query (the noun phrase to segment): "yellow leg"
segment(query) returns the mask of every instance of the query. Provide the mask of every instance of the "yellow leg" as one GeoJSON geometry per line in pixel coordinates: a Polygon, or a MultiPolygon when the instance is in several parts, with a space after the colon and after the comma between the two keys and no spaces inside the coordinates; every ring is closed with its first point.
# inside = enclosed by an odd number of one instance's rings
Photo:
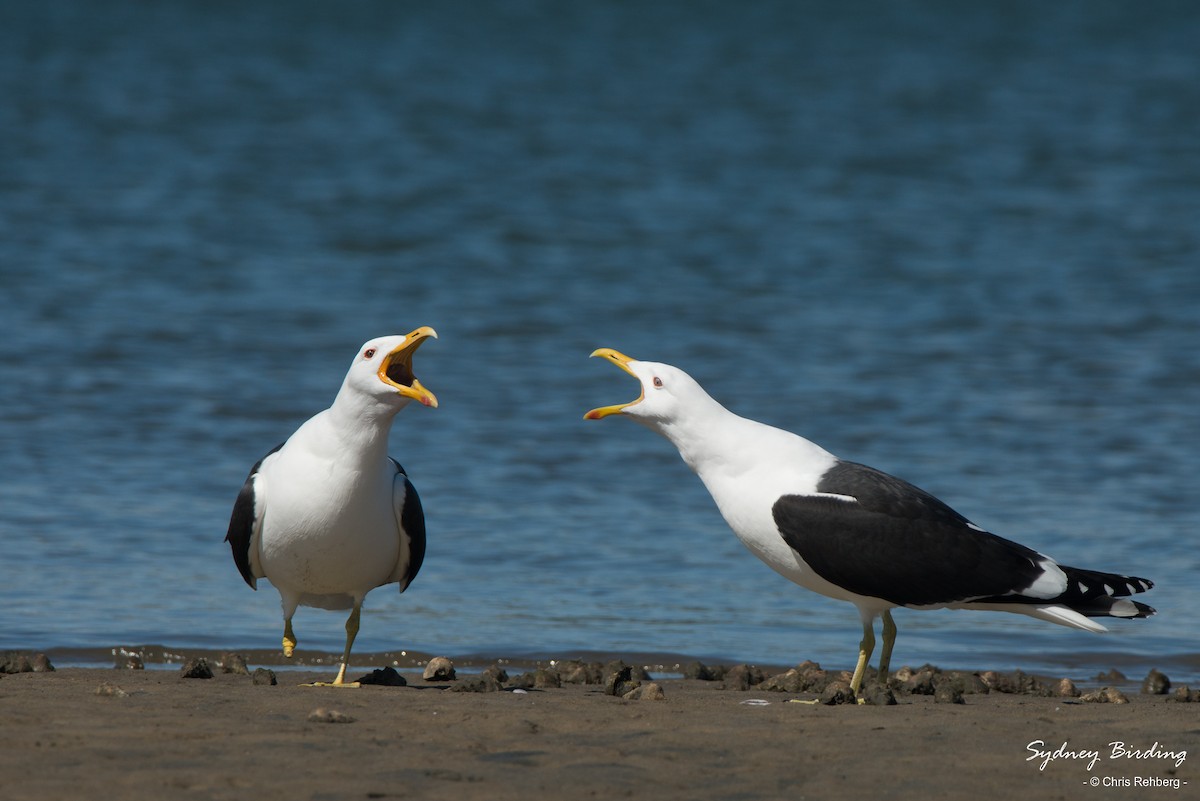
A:
{"type": "Polygon", "coordinates": [[[851,689],[855,697],[859,694],[866,668],[875,645],[875,640],[873,632],[873,617],[864,616],[863,623],[863,637],[861,641],[858,659],[851,683],[851,689]]]}
{"type": "MultiPolygon", "coordinates": [[[[346,643],[340,667],[333,684],[339,686],[345,685],[345,676],[353,643],[359,630],[360,622],[361,602],[355,605],[345,625],[346,633],[346,643]]],[[[356,681],[352,686],[358,686],[356,681]]]]}
{"type": "Polygon", "coordinates": [[[879,679],[886,687],[890,668],[890,661],[897,633],[896,627],[889,610],[882,614],[882,649],[879,666],[879,679]]]}
{"type": "Polygon", "coordinates": [[[353,643],[359,630],[361,606],[361,601],[354,606],[345,626],[346,632],[346,643],[338,673],[332,682],[316,682],[308,686],[322,686],[356,688],[360,686],[359,682],[345,682],[345,675],[348,667],[349,657],[353,643]]]}
{"type": "Polygon", "coordinates": [[[297,642],[292,627],[291,617],[285,619],[285,629],[282,641],[282,645],[284,656],[288,658],[292,658],[297,642]]]}

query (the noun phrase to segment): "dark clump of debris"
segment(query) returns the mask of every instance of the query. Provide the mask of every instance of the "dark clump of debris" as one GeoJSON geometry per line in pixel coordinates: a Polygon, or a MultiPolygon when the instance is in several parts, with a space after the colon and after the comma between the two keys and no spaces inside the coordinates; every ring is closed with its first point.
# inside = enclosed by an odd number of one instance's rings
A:
{"type": "Polygon", "coordinates": [[[44,653],[37,653],[18,651],[6,651],[0,654],[0,674],[10,674],[34,672],[53,672],[55,669],[48,658],[44,653]]]}
{"type": "Polygon", "coordinates": [[[365,675],[355,680],[362,685],[370,685],[400,687],[406,686],[408,681],[397,671],[392,667],[388,667],[373,670],[370,674],[365,675]]]}

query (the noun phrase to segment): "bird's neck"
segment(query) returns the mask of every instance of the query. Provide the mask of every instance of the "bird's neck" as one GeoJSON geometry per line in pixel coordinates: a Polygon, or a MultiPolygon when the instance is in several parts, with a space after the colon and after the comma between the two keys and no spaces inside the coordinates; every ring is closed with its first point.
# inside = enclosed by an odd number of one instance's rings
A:
{"type": "Polygon", "coordinates": [[[731,479],[741,481],[752,475],[764,480],[779,469],[811,463],[822,463],[835,458],[818,445],[792,433],[734,414],[715,401],[700,412],[692,410],[685,420],[676,420],[654,427],[675,445],[684,461],[701,479],[711,491],[731,479]]]}
{"type": "Polygon", "coordinates": [[[707,404],[701,409],[695,409],[684,419],[676,419],[658,424],[655,428],[675,445],[684,461],[695,472],[703,477],[707,471],[717,468],[739,470],[739,463],[751,457],[747,450],[747,439],[760,424],[737,415],[722,406],[714,400],[707,404]]]}
{"type": "Polygon", "coordinates": [[[383,404],[343,387],[332,405],[325,413],[328,431],[337,442],[337,446],[361,454],[368,460],[386,458],[389,434],[392,421],[400,406],[383,404]]]}

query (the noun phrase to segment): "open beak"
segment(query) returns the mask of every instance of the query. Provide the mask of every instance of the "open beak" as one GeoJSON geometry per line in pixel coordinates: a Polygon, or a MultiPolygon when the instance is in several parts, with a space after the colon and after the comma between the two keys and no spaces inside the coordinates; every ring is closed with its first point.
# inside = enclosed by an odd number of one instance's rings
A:
{"type": "MultiPolygon", "coordinates": [[[[627,408],[636,404],[643,400],[643,394],[641,390],[641,382],[639,378],[639,397],[627,403],[607,406],[590,410],[584,415],[584,419],[594,420],[621,413],[627,408]]],[[[591,353],[591,357],[602,357],[636,378],[638,378],[629,365],[633,359],[611,348],[600,348],[591,353]]]]}
{"type": "Polygon", "coordinates": [[[422,386],[413,373],[412,365],[413,355],[421,344],[428,338],[438,338],[435,329],[424,325],[408,334],[403,343],[389,353],[383,360],[378,372],[380,380],[396,389],[401,395],[420,402],[424,406],[436,408],[439,404],[434,394],[422,386]]]}

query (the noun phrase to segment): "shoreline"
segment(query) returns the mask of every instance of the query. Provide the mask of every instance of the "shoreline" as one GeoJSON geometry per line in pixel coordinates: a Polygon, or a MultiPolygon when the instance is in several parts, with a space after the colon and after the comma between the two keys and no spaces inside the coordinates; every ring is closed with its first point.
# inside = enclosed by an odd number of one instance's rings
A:
{"type": "MultiPolygon", "coordinates": [[[[794,665],[658,652],[564,649],[560,653],[526,652],[514,649],[507,652],[450,654],[411,650],[352,653],[351,670],[393,667],[399,670],[420,670],[433,657],[446,656],[463,672],[479,672],[496,663],[510,669],[529,670],[575,660],[601,662],[622,659],[655,674],[679,677],[689,663],[730,666],[749,663],[769,672],[783,672],[794,665]]],[[[173,670],[192,658],[203,657],[215,662],[231,650],[244,656],[248,663],[289,672],[337,666],[341,652],[299,648],[290,660],[278,649],[220,649],[197,647],[178,648],[159,644],[121,644],[108,647],[77,648],[63,647],[40,649],[57,666],[102,669],[122,665],[134,656],[149,670],[173,670]]],[[[1162,671],[1177,683],[1200,686],[1200,654],[1180,654],[1154,657],[1122,652],[1091,652],[1078,654],[1079,667],[1040,664],[1025,671],[1046,679],[1070,678],[1082,687],[1113,682],[1116,673],[1126,676],[1122,684],[1137,684],[1152,670],[1162,671]]],[[[992,665],[941,666],[945,669],[963,672],[1010,672],[1015,668],[992,665]]],[[[29,653],[31,649],[19,648],[0,650],[29,653]]]]}
{"type": "Polygon", "coordinates": [[[464,679],[425,681],[420,671],[400,670],[408,686],[310,687],[301,683],[332,678],[328,671],[285,671],[275,685],[256,684],[250,675],[218,672],[210,679],[182,678],[181,671],[59,667],[55,671],[0,675],[0,712],[8,722],[6,748],[0,751],[0,782],[13,801],[48,801],[78,798],[80,788],[101,786],[112,800],[158,797],[197,799],[451,798],[471,801],[576,797],[667,799],[889,798],[960,797],[986,787],[985,796],[1087,798],[1096,786],[1137,789],[1152,779],[1160,788],[1196,789],[1196,723],[1199,706],[1126,688],[1124,703],[1088,703],[1078,698],[1044,697],[997,691],[966,695],[961,703],[941,703],[933,695],[897,694],[893,707],[788,703],[813,694],[724,688],[720,682],[653,677],[662,695],[619,697],[600,684],[569,684],[490,692],[458,692],[464,679]],[[1138,756],[1112,755],[1113,742],[1138,756]]]}

